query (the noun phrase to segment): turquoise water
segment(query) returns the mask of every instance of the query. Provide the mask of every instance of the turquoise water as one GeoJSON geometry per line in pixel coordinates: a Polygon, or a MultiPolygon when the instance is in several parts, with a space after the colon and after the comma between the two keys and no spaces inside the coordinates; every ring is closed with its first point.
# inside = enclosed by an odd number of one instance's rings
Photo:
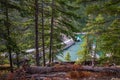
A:
{"type": "Polygon", "coordinates": [[[76,61],[77,57],[78,59],[77,53],[81,48],[81,46],[80,46],[82,42],[75,42],[75,44],[68,48],[69,49],[63,50],[62,55],[59,55],[58,58],[59,59],[62,61],[65,61],[65,57],[68,52],[69,52],[71,61],[76,61]]]}
{"type": "Polygon", "coordinates": [[[70,55],[70,60],[72,61],[76,61],[78,57],[77,53],[78,53],[79,50],[81,50],[81,45],[83,42],[82,35],[79,35],[79,37],[80,37],[82,41],[78,42],[74,42],[76,43],[72,45],[72,46],[65,50],[63,50],[61,54],[57,56],[59,60],[64,61],[65,61],[66,54],[69,53],[70,55]]]}
{"type": "MultiPolygon", "coordinates": [[[[64,50],[56,57],[61,61],[66,61],[65,58],[67,53],[71,54],[70,55],[70,60],[72,61],[76,61],[80,56],[78,58],[78,54],[77,56],[78,51],[82,50],[81,49],[81,45],[84,41],[83,36],[84,38],[84,34],[79,34],[75,36],[75,38],[80,37],[81,41],[79,42],[75,42],[75,44],[65,50],[64,50]]],[[[100,56],[102,56],[102,52],[100,51],[99,51],[96,53],[100,56]]],[[[82,57],[82,54],[81,56],[82,57]]]]}

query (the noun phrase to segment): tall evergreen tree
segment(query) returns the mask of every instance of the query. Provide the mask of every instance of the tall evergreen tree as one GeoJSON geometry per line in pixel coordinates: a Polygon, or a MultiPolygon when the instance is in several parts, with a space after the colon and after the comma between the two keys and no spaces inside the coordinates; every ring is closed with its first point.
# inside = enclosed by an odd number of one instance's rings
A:
{"type": "Polygon", "coordinates": [[[50,31],[50,47],[49,52],[50,50],[49,55],[49,63],[51,63],[53,54],[53,50],[52,52],[53,48],[53,34],[54,30],[53,32],[54,27],[53,29],[54,23],[54,0],[52,0],[52,11],[51,20],[51,24],[50,28],[51,26],[50,31]]]}
{"type": "Polygon", "coordinates": [[[42,44],[43,56],[43,65],[45,66],[46,65],[45,54],[45,42],[44,35],[45,37],[44,32],[44,1],[42,0],[42,12],[41,10],[42,14],[42,44]]]}
{"type": "Polygon", "coordinates": [[[119,31],[120,33],[119,24],[120,24],[119,21],[119,12],[120,8],[119,10],[120,1],[118,0],[114,1],[112,0],[96,1],[90,0],[88,1],[82,0],[80,1],[87,4],[86,12],[87,10],[87,15],[92,17],[93,19],[94,20],[89,20],[89,21],[84,29],[92,35],[96,37],[96,42],[100,42],[98,43],[97,44],[97,49],[100,49],[98,50],[104,53],[102,54],[110,54],[111,56],[109,60],[111,60],[111,62],[113,62],[120,63],[119,60],[118,62],[120,56],[118,56],[118,55],[120,51],[117,47],[119,47],[119,41],[120,43],[119,36],[119,31]],[[114,56],[114,60],[113,58],[114,56]],[[116,62],[115,60],[116,58],[116,62]],[[91,21],[93,22],[90,22],[91,21]]]}
{"type": "Polygon", "coordinates": [[[38,16],[39,12],[38,7],[38,0],[35,0],[35,42],[36,54],[36,65],[39,66],[40,65],[39,62],[39,53],[38,40],[38,16]]]}
{"type": "Polygon", "coordinates": [[[7,47],[9,55],[10,67],[11,72],[13,72],[13,66],[12,57],[12,53],[11,48],[12,50],[11,45],[12,47],[10,40],[11,40],[10,33],[10,25],[8,12],[9,8],[8,10],[8,0],[6,0],[5,8],[6,10],[5,9],[5,14],[6,18],[5,23],[7,34],[7,47]]]}

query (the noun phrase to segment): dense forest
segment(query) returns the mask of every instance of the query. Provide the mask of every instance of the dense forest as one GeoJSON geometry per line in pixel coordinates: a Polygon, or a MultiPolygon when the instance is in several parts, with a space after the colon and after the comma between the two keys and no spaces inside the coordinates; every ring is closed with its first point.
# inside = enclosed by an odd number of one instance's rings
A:
{"type": "MultiPolygon", "coordinates": [[[[120,64],[120,0],[0,0],[0,70],[3,71],[3,69],[5,69],[4,74],[6,74],[10,72],[13,73],[18,69],[25,68],[29,66],[43,67],[43,71],[44,73],[44,68],[47,70],[46,66],[49,66],[49,68],[54,68],[55,63],[59,63],[57,66],[58,72],[60,71],[61,73],[60,67],[64,71],[63,66],[61,67],[60,63],[62,64],[69,65],[74,63],[70,61],[70,57],[69,52],[66,57],[67,62],[62,62],[57,59],[57,57],[63,49],[65,45],[66,44],[60,44],[63,42],[62,37],[62,35],[66,35],[67,37],[71,37],[75,42],[76,38],[75,37],[77,33],[85,33],[84,37],[83,35],[84,42],[81,44],[82,48],[76,55],[81,56],[82,54],[82,58],[78,58],[78,60],[74,61],[75,65],[68,69],[73,69],[77,70],[78,64],[80,69],[84,67],[80,67],[83,65],[89,64],[88,60],[89,61],[91,61],[91,66],[93,67],[89,69],[94,71],[94,67],[99,66],[105,67],[106,66],[119,66],[120,64]],[[102,55],[98,58],[97,58],[96,54],[100,54],[102,55]],[[34,50],[31,53],[30,50],[34,50]],[[8,72],[5,72],[7,68],[8,72]],[[93,49],[93,45],[95,46],[93,49]]],[[[72,80],[70,79],[42,79],[43,80],[72,80]]],[[[83,73],[78,73],[80,74],[84,73],[84,75],[88,75],[91,73],[87,72],[81,72],[83,73]]],[[[120,73],[120,71],[119,67],[117,71],[120,73]]],[[[1,73],[0,71],[0,76],[2,76],[2,72],[1,73]]],[[[29,79],[31,80],[37,80],[36,79],[29,79]]],[[[69,72],[69,75],[73,73],[69,72]]],[[[20,79],[22,80],[26,80],[28,79],[20,79]]],[[[32,73],[36,73],[31,71],[30,71],[32,73]]],[[[16,80],[21,80],[19,79],[15,79],[16,80]]],[[[81,79],[76,79],[79,80],[83,80],[81,79]]],[[[10,79],[10,80],[14,80],[14,79],[10,79]]],[[[41,79],[37,79],[38,80],[42,80],[41,79]]],[[[39,69],[36,70],[40,71],[39,69]]],[[[89,70],[88,67],[87,70],[89,70]]],[[[7,79],[2,79],[5,80],[7,79]]],[[[89,79],[92,80],[94,79],[89,79]]],[[[107,79],[102,79],[105,80],[107,79]]]]}

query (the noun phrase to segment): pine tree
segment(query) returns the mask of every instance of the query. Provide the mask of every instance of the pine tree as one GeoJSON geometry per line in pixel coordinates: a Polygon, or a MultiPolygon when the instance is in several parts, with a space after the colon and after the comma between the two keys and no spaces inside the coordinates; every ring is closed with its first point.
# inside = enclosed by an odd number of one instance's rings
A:
{"type": "Polygon", "coordinates": [[[42,0],[42,12],[41,10],[42,14],[42,43],[43,55],[43,65],[45,66],[46,65],[45,54],[45,42],[44,35],[45,37],[44,32],[44,1],[42,0]]]}
{"type": "Polygon", "coordinates": [[[49,51],[50,49],[49,56],[49,63],[51,63],[53,54],[53,34],[54,30],[53,32],[54,27],[53,29],[54,23],[54,0],[52,0],[52,11],[51,20],[51,24],[50,28],[51,26],[50,33],[50,47],[49,51]]]}
{"type": "Polygon", "coordinates": [[[38,40],[38,13],[39,15],[38,8],[38,0],[35,0],[35,42],[36,54],[36,65],[39,66],[40,65],[39,62],[39,53],[38,40]]]}
{"type": "Polygon", "coordinates": [[[69,51],[67,54],[66,52],[65,60],[67,61],[71,61],[71,57],[69,51]]]}

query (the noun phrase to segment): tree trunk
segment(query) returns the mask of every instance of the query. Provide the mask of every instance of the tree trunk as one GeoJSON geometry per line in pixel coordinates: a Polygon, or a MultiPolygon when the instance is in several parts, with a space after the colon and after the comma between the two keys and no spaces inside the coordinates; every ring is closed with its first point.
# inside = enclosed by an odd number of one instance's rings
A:
{"type": "Polygon", "coordinates": [[[18,69],[20,67],[19,60],[19,53],[17,51],[16,54],[17,65],[18,69]]]}
{"type": "Polygon", "coordinates": [[[38,0],[35,0],[35,42],[36,54],[36,65],[39,66],[40,65],[39,62],[39,55],[38,42],[38,13],[39,15],[38,10],[38,0]]]}
{"type": "Polygon", "coordinates": [[[43,56],[43,65],[45,66],[46,65],[45,56],[45,46],[44,42],[45,44],[44,39],[44,1],[42,0],[42,44],[43,56]]]}
{"type": "Polygon", "coordinates": [[[84,67],[77,65],[61,65],[63,66],[49,67],[30,67],[25,69],[26,72],[30,74],[37,74],[37,73],[41,74],[45,73],[58,72],[63,72],[76,71],[84,71],[97,72],[102,72],[113,73],[117,73],[115,74],[120,73],[120,68],[112,67],[96,67],[92,68],[91,66],[82,66],[84,67]]]}
{"type": "Polygon", "coordinates": [[[7,29],[7,47],[9,55],[10,67],[10,71],[13,72],[13,66],[11,52],[11,47],[10,38],[11,40],[10,35],[10,26],[9,21],[8,8],[8,0],[6,0],[6,4],[5,5],[6,9],[5,13],[6,17],[6,20],[5,25],[7,29]]]}
{"type": "Polygon", "coordinates": [[[53,54],[52,56],[52,53],[53,41],[53,31],[54,27],[53,29],[54,23],[53,25],[54,21],[54,15],[53,17],[54,13],[54,0],[52,0],[52,11],[51,22],[51,26],[50,39],[50,47],[49,52],[50,50],[49,55],[49,64],[51,64],[53,54]]]}
{"type": "Polygon", "coordinates": [[[92,67],[96,66],[95,65],[95,60],[96,56],[95,51],[96,50],[92,49],[93,50],[92,55],[93,55],[92,60],[92,67]]]}
{"type": "MultiPolygon", "coordinates": [[[[93,56],[92,67],[95,67],[96,55],[96,47],[95,47],[93,56]]],[[[97,45],[97,41],[96,44],[94,45],[97,45]]]]}

